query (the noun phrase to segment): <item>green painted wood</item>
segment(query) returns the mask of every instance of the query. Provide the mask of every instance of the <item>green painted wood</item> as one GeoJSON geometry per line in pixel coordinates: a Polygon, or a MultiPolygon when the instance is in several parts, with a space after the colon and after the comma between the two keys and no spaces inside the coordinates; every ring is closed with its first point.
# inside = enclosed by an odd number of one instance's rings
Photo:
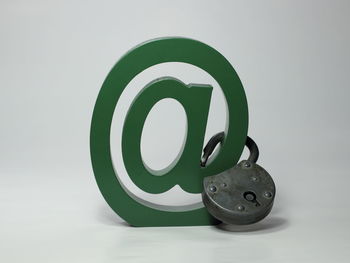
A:
{"type": "Polygon", "coordinates": [[[210,102],[212,86],[203,84],[195,84],[187,85],[178,80],[168,77],[157,79],[146,86],[135,99],[128,112],[123,128],[122,149],[126,168],[130,177],[137,186],[148,193],[162,193],[177,184],[186,191],[199,194],[202,190],[202,181],[205,176],[213,175],[235,166],[241,155],[247,134],[248,124],[248,107],[243,87],[235,71],[228,61],[217,51],[205,44],[195,40],[183,38],[161,38],[146,42],[134,48],[121,58],[112,69],[105,80],[98,96],[93,113],[90,135],[90,149],[93,168],[96,180],[102,194],[109,205],[117,214],[130,224],[136,226],[176,226],[217,224],[216,220],[209,215],[205,208],[182,209],[182,206],[175,209],[150,203],[135,196],[122,184],[113,168],[110,149],[110,131],[114,110],[121,94],[129,82],[138,74],[151,66],[166,62],[181,62],[191,64],[202,69],[212,76],[219,84],[226,98],[228,115],[225,140],[216,157],[207,167],[201,168],[199,164],[210,102]],[[142,130],[146,117],[153,105],[163,98],[173,98],[179,101],[185,109],[188,122],[187,138],[180,155],[169,167],[161,171],[152,171],[142,161],[140,150],[140,143],[142,130]]]}
{"type": "Polygon", "coordinates": [[[126,117],[123,130],[122,149],[124,163],[130,177],[137,186],[143,190],[150,193],[161,193],[169,190],[177,184],[184,190],[191,193],[200,193],[202,190],[202,170],[198,161],[201,155],[211,97],[212,87],[208,85],[202,85],[194,84],[187,86],[183,83],[173,78],[165,77],[156,80],[152,82],[143,89],[133,102],[126,117]],[[145,165],[142,159],[140,148],[142,130],[147,116],[151,109],[156,103],[165,98],[173,98],[180,102],[184,108],[187,116],[187,130],[186,141],[178,158],[170,165],[162,171],[154,171],[145,165]]]}

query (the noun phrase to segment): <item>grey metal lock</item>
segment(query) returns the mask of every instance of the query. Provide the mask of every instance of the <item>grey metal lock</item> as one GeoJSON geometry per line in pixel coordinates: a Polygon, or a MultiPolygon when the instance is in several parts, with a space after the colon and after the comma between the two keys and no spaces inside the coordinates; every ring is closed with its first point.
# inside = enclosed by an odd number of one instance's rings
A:
{"type": "MultiPolygon", "coordinates": [[[[205,177],[203,183],[203,189],[202,196],[203,202],[210,214],[222,222],[229,224],[243,225],[256,223],[266,217],[272,209],[276,191],[274,181],[267,171],[256,163],[259,155],[259,151],[255,142],[249,137],[247,137],[246,144],[250,151],[250,155],[248,159],[240,162],[232,168],[217,175],[205,177]]],[[[201,166],[205,166],[209,157],[218,143],[223,141],[224,133],[222,132],[212,137],[204,149],[201,161],[201,166]]]]}

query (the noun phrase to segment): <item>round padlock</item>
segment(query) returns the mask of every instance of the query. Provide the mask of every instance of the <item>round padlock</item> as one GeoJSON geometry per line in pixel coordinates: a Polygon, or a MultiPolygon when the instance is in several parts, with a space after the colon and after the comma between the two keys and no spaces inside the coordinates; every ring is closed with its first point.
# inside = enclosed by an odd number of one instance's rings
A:
{"type": "MultiPolygon", "coordinates": [[[[240,162],[232,168],[219,174],[204,178],[203,185],[202,199],[205,206],[211,215],[223,222],[229,224],[243,225],[255,223],[266,217],[270,212],[272,208],[276,191],[274,181],[267,171],[256,163],[259,155],[259,151],[257,146],[251,138],[247,137],[246,145],[250,151],[250,155],[248,159],[240,162]]],[[[205,166],[207,160],[217,144],[223,140],[224,133],[221,133],[216,135],[211,139],[206,147],[200,165],[205,166]]]]}

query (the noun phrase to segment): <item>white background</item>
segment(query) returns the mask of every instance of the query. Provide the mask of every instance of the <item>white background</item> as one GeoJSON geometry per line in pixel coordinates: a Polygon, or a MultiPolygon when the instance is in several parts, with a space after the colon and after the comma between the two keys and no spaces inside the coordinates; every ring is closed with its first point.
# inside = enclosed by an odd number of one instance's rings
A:
{"type": "MultiPolygon", "coordinates": [[[[0,8],[0,262],[7,262],[244,262],[349,262],[350,255],[349,154],[349,134],[350,5],[348,1],[77,1],[35,1],[1,0],[0,8]],[[96,185],[91,167],[89,153],[89,130],[93,107],[102,82],[112,66],[127,50],[143,41],[160,36],[182,36],[197,39],[214,47],[230,61],[239,75],[247,93],[250,116],[249,134],[258,142],[261,152],[259,163],[267,169],[275,179],[278,192],[274,208],[269,217],[260,223],[246,228],[230,228],[228,232],[214,226],[202,227],[136,228],[128,226],[107,206],[96,185]]],[[[168,104],[160,103],[157,110],[151,113],[143,139],[144,159],[154,167],[167,165],[180,147],[184,126],[184,116],[176,103],[168,104]],[[163,142],[151,148],[158,137],[163,142]],[[167,116],[173,116],[174,122],[167,121],[167,116]]],[[[224,126],[220,92],[216,86],[207,130],[206,139],[224,126]]],[[[182,65],[174,65],[183,81],[206,78],[199,73],[180,69],[182,65]]],[[[168,68],[157,68],[143,76],[143,80],[164,73],[168,68]]],[[[169,195],[162,198],[159,202],[178,202],[169,195]]],[[[183,196],[184,201],[191,202],[199,196],[183,196]]],[[[118,163],[117,144],[112,150],[118,163]]]]}

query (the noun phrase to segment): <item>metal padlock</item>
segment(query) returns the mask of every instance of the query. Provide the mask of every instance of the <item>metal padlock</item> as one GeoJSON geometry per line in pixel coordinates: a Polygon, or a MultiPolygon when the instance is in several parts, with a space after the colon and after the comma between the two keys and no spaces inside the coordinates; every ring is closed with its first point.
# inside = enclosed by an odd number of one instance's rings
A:
{"type": "MultiPolygon", "coordinates": [[[[221,221],[228,224],[243,225],[256,223],[266,217],[270,212],[273,205],[276,192],[274,181],[267,171],[256,163],[259,156],[259,151],[257,145],[251,138],[247,136],[246,145],[250,151],[250,155],[248,159],[240,162],[232,168],[214,176],[209,176],[204,178],[203,185],[202,199],[205,206],[211,215],[221,221]]],[[[208,159],[218,143],[222,142],[224,137],[224,132],[217,134],[210,139],[203,151],[203,156],[201,160],[201,166],[205,166],[208,159]]]]}

